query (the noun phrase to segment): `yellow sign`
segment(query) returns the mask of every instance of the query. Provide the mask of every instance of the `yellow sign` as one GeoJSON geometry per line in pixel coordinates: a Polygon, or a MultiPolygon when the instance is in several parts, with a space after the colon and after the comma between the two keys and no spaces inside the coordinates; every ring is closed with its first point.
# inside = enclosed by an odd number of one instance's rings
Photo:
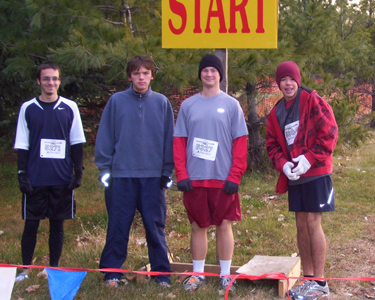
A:
{"type": "Polygon", "coordinates": [[[162,48],[277,48],[277,44],[278,0],[162,0],[162,48]]]}

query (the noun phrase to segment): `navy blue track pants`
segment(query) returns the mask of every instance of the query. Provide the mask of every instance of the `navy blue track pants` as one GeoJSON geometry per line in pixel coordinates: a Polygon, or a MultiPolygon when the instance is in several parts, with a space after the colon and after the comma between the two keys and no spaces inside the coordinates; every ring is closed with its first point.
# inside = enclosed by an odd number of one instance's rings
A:
{"type": "MultiPolygon", "coordinates": [[[[160,189],[160,178],[113,178],[111,186],[105,190],[105,197],[108,214],[108,225],[106,243],[100,261],[100,268],[121,268],[127,257],[127,250],[129,238],[129,234],[136,210],[140,212],[143,222],[145,228],[151,271],[166,272],[171,272],[170,264],[168,258],[165,238],[166,204],[164,189],[160,189]]],[[[123,273],[111,273],[105,272],[105,280],[122,277],[123,273]]],[[[157,280],[169,282],[168,276],[162,275],[158,275],[157,280]]]]}

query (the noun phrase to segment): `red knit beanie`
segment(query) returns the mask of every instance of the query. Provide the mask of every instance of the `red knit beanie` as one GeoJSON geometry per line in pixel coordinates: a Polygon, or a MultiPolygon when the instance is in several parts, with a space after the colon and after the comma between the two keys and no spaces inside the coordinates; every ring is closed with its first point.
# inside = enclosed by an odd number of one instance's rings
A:
{"type": "Polygon", "coordinates": [[[282,78],[286,76],[291,76],[297,83],[299,88],[301,81],[301,77],[299,68],[295,62],[291,61],[285,61],[278,66],[276,72],[276,81],[280,89],[280,82],[282,78]]]}

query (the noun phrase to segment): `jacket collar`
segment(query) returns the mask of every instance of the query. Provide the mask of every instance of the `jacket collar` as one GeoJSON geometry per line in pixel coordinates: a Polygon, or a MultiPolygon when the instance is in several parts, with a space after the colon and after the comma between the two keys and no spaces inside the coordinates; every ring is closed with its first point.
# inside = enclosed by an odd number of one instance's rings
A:
{"type": "Polygon", "coordinates": [[[133,84],[131,84],[129,88],[129,92],[134,96],[138,98],[146,98],[151,94],[152,90],[151,91],[151,86],[149,86],[148,90],[144,93],[140,93],[136,92],[133,88],[133,84]]]}

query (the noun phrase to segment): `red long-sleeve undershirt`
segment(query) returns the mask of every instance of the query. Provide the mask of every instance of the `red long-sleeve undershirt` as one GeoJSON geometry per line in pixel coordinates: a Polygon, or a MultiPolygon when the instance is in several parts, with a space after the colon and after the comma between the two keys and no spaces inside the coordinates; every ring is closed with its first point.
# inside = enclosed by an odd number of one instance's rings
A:
{"type": "MultiPolygon", "coordinates": [[[[232,164],[227,180],[240,184],[241,177],[246,170],[247,166],[247,136],[242,136],[237,138],[233,141],[232,156],[232,164]]],[[[187,146],[187,137],[174,137],[173,147],[175,168],[175,172],[178,182],[189,177],[188,172],[186,168],[187,158],[186,148],[187,146]]],[[[225,182],[226,181],[211,179],[209,180],[192,180],[192,185],[196,187],[222,188],[225,182]]]]}

